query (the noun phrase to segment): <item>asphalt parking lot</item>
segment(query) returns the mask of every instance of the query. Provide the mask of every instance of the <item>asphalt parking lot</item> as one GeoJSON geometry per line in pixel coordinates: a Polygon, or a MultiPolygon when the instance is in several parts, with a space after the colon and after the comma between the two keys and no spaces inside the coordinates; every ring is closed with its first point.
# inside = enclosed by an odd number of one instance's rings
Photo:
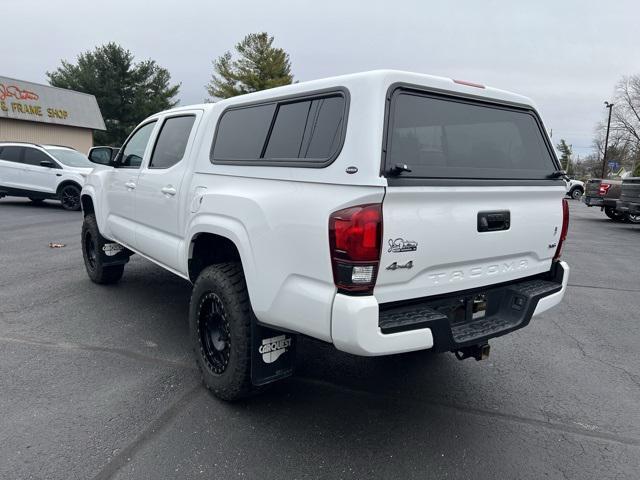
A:
{"type": "Polygon", "coordinates": [[[104,288],[91,283],[85,273],[78,241],[82,214],[64,211],[53,201],[37,208],[25,200],[4,198],[0,205],[0,479],[344,478],[559,479],[638,479],[640,468],[640,225],[614,224],[599,211],[572,201],[570,236],[563,256],[572,267],[569,292],[561,306],[533,320],[529,327],[493,341],[489,360],[458,362],[452,354],[434,355],[424,352],[385,358],[360,358],[340,353],[328,346],[308,340],[300,342],[298,374],[259,397],[231,405],[217,400],[201,387],[191,356],[186,318],[191,285],[140,258],[133,257],[120,284],[104,288]],[[49,248],[49,242],[64,243],[65,248],[49,248]]]}

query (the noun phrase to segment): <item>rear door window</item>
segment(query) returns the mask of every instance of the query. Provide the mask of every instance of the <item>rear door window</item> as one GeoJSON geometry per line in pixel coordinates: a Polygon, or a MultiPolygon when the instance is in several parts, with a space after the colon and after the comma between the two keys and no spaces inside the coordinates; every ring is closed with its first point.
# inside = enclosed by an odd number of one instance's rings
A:
{"type": "Polygon", "coordinates": [[[194,115],[185,116],[171,117],[166,119],[162,126],[155,145],[151,158],[149,168],[162,169],[168,168],[180,162],[184,156],[186,148],[195,119],[194,115]]]}
{"type": "Polygon", "coordinates": [[[1,148],[0,155],[0,159],[3,160],[18,163],[22,163],[22,152],[24,149],[24,147],[12,146],[6,146],[1,148]]]}
{"type": "Polygon", "coordinates": [[[436,178],[503,179],[545,179],[557,169],[545,141],[541,127],[533,113],[525,110],[490,105],[484,103],[441,98],[434,96],[402,90],[394,94],[391,104],[387,140],[386,171],[390,171],[396,164],[406,164],[412,172],[402,172],[401,177],[436,178]]]}

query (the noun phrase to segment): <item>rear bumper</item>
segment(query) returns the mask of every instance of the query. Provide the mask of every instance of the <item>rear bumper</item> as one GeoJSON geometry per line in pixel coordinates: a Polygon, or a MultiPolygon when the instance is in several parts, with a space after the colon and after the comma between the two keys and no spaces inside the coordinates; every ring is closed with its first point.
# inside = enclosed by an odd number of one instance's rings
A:
{"type": "Polygon", "coordinates": [[[594,206],[604,206],[604,198],[600,197],[587,196],[583,196],[583,200],[586,205],[591,207],[594,206]]]}
{"type": "MultiPolygon", "coordinates": [[[[557,262],[553,277],[548,280],[527,279],[496,287],[487,286],[486,293],[495,295],[500,305],[497,312],[487,313],[487,320],[456,323],[434,309],[439,304],[450,302],[457,294],[434,300],[428,298],[412,304],[381,308],[374,296],[355,297],[337,294],[333,305],[331,329],[333,343],[337,349],[357,355],[368,356],[386,355],[426,349],[438,351],[451,351],[470,345],[478,344],[526,326],[532,317],[542,313],[561,302],[566,290],[569,277],[569,266],[564,262],[557,262]],[[526,298],[521,311],[510,311],[512,299],[520,294],[526,298]]],[[[461,292],[459,298],[469,294],[461,292]]]]}
{"type": "Polygon", "coordinates": [[[634,215],[640,215],[640,203],[622,201],[618,200],[616,204],[616,208],[619,212],[634,215]]]}

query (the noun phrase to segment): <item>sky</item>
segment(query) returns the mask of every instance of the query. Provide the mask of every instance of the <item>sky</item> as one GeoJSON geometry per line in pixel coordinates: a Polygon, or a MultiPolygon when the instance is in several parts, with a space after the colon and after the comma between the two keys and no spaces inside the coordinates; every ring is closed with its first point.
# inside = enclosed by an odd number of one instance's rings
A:
{"type": "Polygon", "coordinates": [[[217,1],[163,0],[147,1],[27,0],[0,0],[0,75],[46,84],[45,72],[54,70],[63,58],[73,62],[79,53],[113,40],[129,50],[140,60],[151,58],[170,71],[173,82],[180,83],[180,104],[200,103],[207,97],[205,86],[212,74],[212,60],[231,48],[248,33],[265,31],[275,37],[275,45],[289,52],[295,80],[302,81],[381,68],[400,69],[478,82],[530,96],[536,103],[555,144],[563,137],[580,156],[590,153],[595,125],[606,118],[605,100],[610,100],[616,83],[624,75],[640,74],[640,3],[636,0],[556,0],[514,1],[500,0],[412,1],[344,0],[288,1],[270,0],[217,1]]]}

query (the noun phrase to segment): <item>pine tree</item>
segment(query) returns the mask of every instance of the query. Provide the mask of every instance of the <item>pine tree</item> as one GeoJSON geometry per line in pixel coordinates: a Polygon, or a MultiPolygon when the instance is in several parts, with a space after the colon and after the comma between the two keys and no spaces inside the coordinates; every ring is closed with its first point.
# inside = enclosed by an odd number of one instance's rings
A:
{"type": "Polygon", "coordinates": [[[96,144],[120,146],[127,136],[138,123],[151,114],[173,107],[177,104],[176,98],[180,85],[170,85],[170,74],[166,69],[159,66],[152,60],[145,60],[134,64],[134,54],[113,42],[80,54],[76,64],[63,60],[55,71],[46,73],[52,86],[70,89],[95,95],[104,119],[107,131],[94,131],[94,140],[96,144]]]}
{"type": "Polygon", "coordinates": [[[572,151],[570,146],[566,142],[563,138],[556,146],[559,151],[561,155],[560,161],[561,163],[562,169],[568,172],[570,167],[572,151]]]}
{"type": "Polygon", "coordinates": [[[237,59],[228,51],[213,62],[214,70],[211,80],[206,88],[212,99],[222,99],[284,85],[292,84],[293,78],[289,56],[283,49],[273,47],[274,37],[263,32],[249,34],[235,46],[237,59]]]}

